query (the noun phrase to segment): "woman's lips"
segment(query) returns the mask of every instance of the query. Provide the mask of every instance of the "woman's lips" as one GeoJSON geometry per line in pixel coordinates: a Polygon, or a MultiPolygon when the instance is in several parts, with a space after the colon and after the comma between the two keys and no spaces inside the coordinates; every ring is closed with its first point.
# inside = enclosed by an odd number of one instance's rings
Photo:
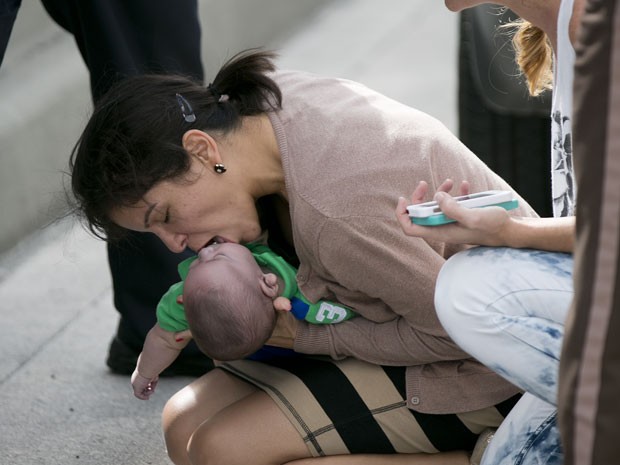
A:
{"type": "Polygon", "coordinates": [[[211,245],[216,244],[234,242],[220,236],[215,236],[202,246],[199,250],[203,250],[202,249],[211,245]]]}

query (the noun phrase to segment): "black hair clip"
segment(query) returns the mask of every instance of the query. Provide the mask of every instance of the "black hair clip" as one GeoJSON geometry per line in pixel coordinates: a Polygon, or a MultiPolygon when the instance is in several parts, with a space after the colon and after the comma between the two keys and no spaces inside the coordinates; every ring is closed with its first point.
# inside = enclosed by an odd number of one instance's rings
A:
{"type": "Polygon", "coordinates": [[[182,113],[184,120],[188,123],[192,123],[196,121],[196,117],[190,104],[180,93],[176,93],[176,97],[182,113]]]}

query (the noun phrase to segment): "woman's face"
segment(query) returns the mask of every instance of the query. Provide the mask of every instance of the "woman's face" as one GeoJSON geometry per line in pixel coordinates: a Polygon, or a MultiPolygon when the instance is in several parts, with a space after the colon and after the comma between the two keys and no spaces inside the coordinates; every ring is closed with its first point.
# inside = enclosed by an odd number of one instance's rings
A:
{"type": "Polygon", "coordinates": [[[157,235],[172,252],[181,252],[187,247],[196,252],[212,242],[227,242],[244,243],[257,239],[261,231],[254,198],[244,191],[237,179],[230,172],[219,174],[207,169],[193,159],[189,174],[185,178],[161,182],[148,191],[142,200],[131,206],[118,207],[110,213],[111,219],[120,226],[130,230],[142,232],[151,232],[157,235]]]}

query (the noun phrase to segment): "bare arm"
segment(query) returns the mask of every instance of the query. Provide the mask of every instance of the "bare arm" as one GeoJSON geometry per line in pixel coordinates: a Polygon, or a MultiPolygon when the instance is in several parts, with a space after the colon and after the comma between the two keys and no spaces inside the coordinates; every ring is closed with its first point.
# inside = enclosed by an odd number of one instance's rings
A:
{"type": "Polygon", "coordinates": [[[441,226],[420,226],[412,223],[406,210],[407,204],[423,202],[428,188],[426,182],[421,182],[413,193],[409,202],[404,198],[399,198],[396,210],[396,216],[405,234],[425,239],[452,243],[497,246],[505,246],[517,248],[532,248],[542,250],[562,252],[572,252],[574,244],[575,217],[557,218],[524,218],[511,216],[508,212],[499,207],[493,207],[470,209],[461,206],[445,191],[452,187],[451,181],[446,181],[439,189],[434,197],[442,211],[449,217],[454,219],[458,222],[441,226]]]}
{"type": "Polygon", "coordinates": [[[506,237],[506,245],[510,247],[519,248],[532,248],[542,250],[561,252],[572,252],[574,247],[575,221],[575,217],[562,217],[560,218],[511,218],[510,225],[507,230],[506,237]]]}
{"type": "Polygon", "coordinates": [[[172,363],[178,356],[181,350],[188,344],[191,339],[191,334],[189,330],[181,332],[172,332],[164,330],[159,324],[155,324],[146,337],[143,350],[138,359],[137,365],[131,380],[135,396],[146,401],[154,391],[160,373],[172,363]]]}

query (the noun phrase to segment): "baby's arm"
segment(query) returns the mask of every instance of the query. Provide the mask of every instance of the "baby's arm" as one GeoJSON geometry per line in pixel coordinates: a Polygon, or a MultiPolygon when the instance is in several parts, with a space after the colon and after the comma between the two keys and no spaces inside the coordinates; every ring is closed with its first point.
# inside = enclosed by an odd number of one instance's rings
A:
{"type": "Polygon", "coordinates": [[[191,339],[191,335],[189,330],[181,332],[173,332],[164,330],[159,324],[155,324],[147,335],[142,352],[139,357],[136,368],[131,378],[131,382],[135,396],[143,400],[148,400],[154,391],[158,380],[159,374],[173,362],[178,356],[181,350],[188,344],[191,339]]]}

